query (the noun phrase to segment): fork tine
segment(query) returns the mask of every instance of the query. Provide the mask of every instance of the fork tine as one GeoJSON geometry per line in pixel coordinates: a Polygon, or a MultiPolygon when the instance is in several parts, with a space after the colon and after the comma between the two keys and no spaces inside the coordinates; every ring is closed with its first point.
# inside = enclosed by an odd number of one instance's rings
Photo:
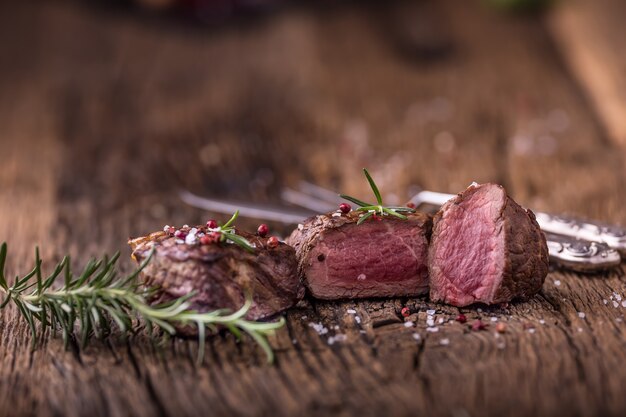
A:
{"type": "Polygon", "coordinates": [[[186,203],[191,206],[218,213],[231,214],[239,209],[240,216],[263,220],[274,221],[286,224],[296,224],[301,222],[312,215],[312,212],[284,209],[264,208],[259,206],[238,204],[231,203],[221,200],[202,197],[182,189],[179,193],[180,198],[186,203]]]}
{"type": "Polygon", "coordinates": [[[281,199],[286,202],[317,212],[325,212],[330,211],[336,208],[335,205],[323,200],[313,197],[308,194],[285,187],[281,191],[281,199]]]}

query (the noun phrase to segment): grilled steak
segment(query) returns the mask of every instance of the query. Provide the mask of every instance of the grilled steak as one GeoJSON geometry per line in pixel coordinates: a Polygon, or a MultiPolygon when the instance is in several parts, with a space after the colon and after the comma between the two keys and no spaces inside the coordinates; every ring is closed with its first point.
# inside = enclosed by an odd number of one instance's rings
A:
{"type": "Polygon", "coordinates": [[[389,216],[368,220],[360,225],[356,225],[360,212],[353,211],[347,214],[338,212],[312,217],[298,227],[286,241],[296,249],[300,274],[304,279],[309,290],[315,298],[329,299],[402,296],[413,296],[428,293],[428,276],[427,263],[428,239],[431,228],[431,220],[427,215],[420,213],[408,214],[408,221],[389,216]]]}
{"type": "Polygon", "coordinates": [[[433,301],[441,301],[457,306],[464,306],[477,302],[492,304],[508,302],[514,299],[526,299],[540,291],[548,271],[548,251],[545,238],[538,225],[532,212],[521,207],[509,197],[501,186],[493,184],[472,185],[446,203],[434,217],[433,231],[429,253],[430,285],[430,296],[433,301]]]}
{"type": "Polygon", "coordinates": [[[249,240],[256,248],[253,254],[236,245],[228,243],[197,244],[189,245],[164,232],[158,232],[145,237],[134,239],[129,242],[133,251],[133,258],[140,262],[148,256],[152,247],[156,247],[153,257],[140,276],[145,285],[161,287],[154,302],[165,302],[188,294],[193,291],[197,293],[191,298],[192,308],[200,312],[224,308],[235,310],[240,308],[244,303],[247,290],[253,295],[253,303],[246,317],[255,320],[273,315],[294,305],[304,296],[304,288],[297,274],[297,264],[294,249],[283,243],[274,248],[268,248],[267,243],[268,239],[248,234],[236,232],[249,240]]]}

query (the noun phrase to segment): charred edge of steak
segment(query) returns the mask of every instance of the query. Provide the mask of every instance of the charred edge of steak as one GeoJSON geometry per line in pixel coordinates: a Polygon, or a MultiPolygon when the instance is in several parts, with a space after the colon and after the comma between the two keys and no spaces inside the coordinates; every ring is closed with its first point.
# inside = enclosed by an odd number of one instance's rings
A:
{"type": "MultiPolygon", "coordinates": [[[[503,187],[494,184],[471,186],[446,203],[433,218],[433,231],[429,253],[429,266],[431,277],[431,299],[448,303],[458,306],[463,306],[478,302],[489,304],[496,304],[511,301],[515,299],[527,299],[537,293],[541,288],[548,272],[548,250],[546,241],[532,212],[523,208],[507,195],[503,187]],[[502,239],[502,253],[498,253],[496,247],[479,254],[480,241],[476,241],[472,244],[465,246],[471,248],[468,253],[455,253],[445,259],[439,259],[437,252],[442,244],[448,244],[443,239],[464,239],[457,234],[440,238],[444,229],[451,226],[444,223],[450,220],[445,217],[450,211],[462,209],[462,220],[470,224],[480,222],[479,218],[466,219],[472,208],[465,205],[472,203],[472,198],[494,186],[500,194],[501,201],[491,201],[490,204],[500,204],[494,224],[494,237],[502,239]],[[457,284],[453,284],[445,274],[445,270],[456,266],[463,259],[475,259],[479,262],[495,262],[494,266],[502,264],[499,275],[494,277],[493,290],[488,295],[468,293],[457,284]]],[[[466,276],[467,280],[474,279],[483,280],[490,279],[486,276],[466,276]]],[[[471,236],[475,240],[482,240],[477,236],[471,236]]]]}
{"type": "Polygon", "coordinates": [[[250,292],[253,297],[253,304],[245,317],[254,320],[269,317],[295,305],[304,295],[304,287],[297,274],[297,263],[294,249],[283,243],[273,249],[267,246],[268,239],[238,231],[237,234],[247,239],[255,248],[253,254],[236,245],[223,242],[204,245],[198,244],[188,245],[163,232],[158,232],[129,241],[133,257],[138,263],[146,258],[154,247],[153,258],[139,276],[145,286],[159,288],[155,298],[150,301],[156,303],[165,302],[188,294],[192,291],[196,293],[190,300],[192,309],[203,312],[224,308],[237,310],[244,304],[246,293],[250,292]]]}
{"type": "Polygon", "coordinates": [[[428,293],[427,249],[432,223],[429,215],[421,213],[409,214],[405,220],[385,216],[379,220],[369,220],[360,225],[356,224],[363,212],[354,211],[347,214],[341,214],[334,212],[309,218],[292,233],[286,241],[295,248],[298,261],[298,271],[313,296],[317,298],[330,299],[397,296],[412,296],[428,293]],[[342,278],[344,271],[331,276],[328,265],[333,262],[336,266],[338,260],[350,264],[345,267],[353,277],[342,278]],[[319,246],[333,240],[341,243],[342,250],[336,250],[330,254],[317,250],[319,246]],[[374,262],[381,264],[389,260],[389,271],[373,266],[374,262]],[[326,263],[326,276],[320,276],[316,266],[326,263]],[[372,276],[360,268],[375,270],[372,276]],[[332,235],[336,233],[340,234],[340,238],[332,235]],[[389,278],[387,274],[398,274],[389,278]],[[335,259],[327,259],[328,255],[335,259]]]}

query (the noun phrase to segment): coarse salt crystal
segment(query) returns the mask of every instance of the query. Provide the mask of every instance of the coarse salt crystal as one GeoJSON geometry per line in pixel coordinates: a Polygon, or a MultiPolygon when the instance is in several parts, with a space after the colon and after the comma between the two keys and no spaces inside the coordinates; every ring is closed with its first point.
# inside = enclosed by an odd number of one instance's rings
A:
{"type": "Polygon", "coordinates": [[[622,301],[622,299],[621,295],[617,294],[615,294],[615,299],[618,301],[622,301]]]}
{"type": "Polygon", "coordinates": [[[303,224],[299,224],[298,223],[297,228],[299,231],[303,230],[304,227],[303,224]]]}
{"type": "Polygon", "coordinates": [[[427,324],[429,327],[433,327],[435,324],[434,319],[429,319],[427,320],[427,324]]]}
{"type": "Polygon", "coordinates": [[[612,304],[614,308],[618,308],[619,307],[619,303],[616,301],[612,301],[612,304]]]}
{"type": "Polygon", "coordinates": [[[606,306],[608,304],[608,300],[604,299],[603,298],[603,302],[606,306]]]}
{"type": "Polygon", "coordinates": [[[543,325],[544,323],[545,325],[545,320],[541,319],[540,321],[539,319],[539,323],[543,325]]]}
{"type": "Polygon", "coordinates": [[[362,281],[366,279],[366,275],[362,273],[358,275],[357,278],[358,281],[362,281]]]}
{"type": "Polygon", "coordinates": [[[626,307],[626,300],[625,300],[621,302],[622,307],[626,307]]]}
{"type": "Polygon", "coordinates": [[[439,344],[445,346],[449,345],[450,341],[448,338],[444,338],[442,339],[441,339],[439,343],[441,343],[439,344]]]}
{"type": "Polygon", "coordinates": [[[583,328],[582,327],[578,327],[577,331],[578,329],[578,332],[582,332],[583,330],[583,328]]]}
{"type": "Polygon", "coordinates": [[[583,319],[586,317],[586,314],[583,312],[578,312],[577,314],[579,315],[577,316],[583,319]]]}
{"type": "Polygon", "coordinates": [[[430,316],[434,315],[436,312],[436,310],[434,310],[430,309],[432,310],[427,310],[426,313],[430,316]]]}
{"type": "Polygon", "coordinates": [[[431,332],[438,332],[439,330],[439,328],[437,327],[430,327],[426,328],[426,331],[431,332]]]}
{"type": "Polygon", "coordinates": [[[498,318],[496,317],[492,317],[489,319],[493,322],[499,321],[498,320],[498,318]]]}
{"type": "Polygon", "coordinates": [[[555,280],[554,283],[556,286],[560,286],[561,285],[561,281],[559,280],[555,280]]]}
{"type": "Polygon", "coordinates": [[[534,334],[536,330],[535,328],[529,328],[528,331],[529,333],[534,334]]]}
{"type": "Polygon", "coordinates": [[[169,225],[165,225],[163,229],[164,232],[168,232],[170,227],[169,225]]]}
{"type": "Polygon", "coordinates": [[[357,311],[353,309],[349,309],[345,311],[349,314],[355,315],[357,312],[357,311]]]}
{"type": "Polygon", "coordinates": [[[189,232],[185,238],[185,242],[186,244],[191,245],[196,243],[197,239],[196,235],[198,231],[196,228],[192,228],[189,232]]]}
{"type": "Polygon", "coordinates": [[[358,322],[360,325],[361,321],[361,318],[359,316],[355,316],[355,320],[357,324],[358,322]]]}
{"type": "Polygon", "coordinates": [[[444,318],[439,318],[438,321],[439,324],[443,324],[445,320],[444,318]]]}
{"type": "Polygon", "coordinates": [[[412,336],[414,340],[419,340],[421,339],[421,335],[418,333],[413,333],[412,336]]]}
{"type": "Polygon", "coordinates": [[[341,213],[340,212],[336,212],[331,215],[333,217],[341,217],[341,213]]]}
{"type": "Polygon", "coordinates": [[[483,310],[481,308],[477,308],[477,312],[480,313],[482,313],[483,310]]]}
{"type": "Polygon", "coordinates": [[[302,321],[303,320],[306,320],[308,318],[306,317],[308,316],[305,315],[301,316],[302,321]]]}
{"type": "Polygon", "coordinates": [[[415,324],[411,321],[406,321],[408,322],[404,322],[404,327],[413,327],[414,325],[415,324]]]}

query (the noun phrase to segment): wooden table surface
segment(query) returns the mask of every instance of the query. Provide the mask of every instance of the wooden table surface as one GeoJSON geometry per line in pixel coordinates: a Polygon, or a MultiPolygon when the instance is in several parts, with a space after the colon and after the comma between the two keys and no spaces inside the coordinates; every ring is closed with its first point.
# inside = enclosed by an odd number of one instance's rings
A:
{"type": "MultiPolygon", "coordinates": [[[[603,115],[603,109],[571,56],[560,51],[568,46],[568,26],[557,20],[503,15],[470,1],[400,2],[386,8],[327,5],[291,8],[235,26],[204,28],[118,10],[64,2],[2,2],[0,10],[0,240],[9,242],[8,276],[30,269],[35,245],[40,245],[46,268],[69,252],[78,267],[90,257],[122,250],[122,269],[131,268],[126,240],[170,225],[204,222],[210,214],[182,205],[175,193],[181,187],[200,193],[263,203],[276,202],[280,187],[304,179],[338,190],[364,196],[368,190],[359,168],[368,166],[389,199],[404,200],[411,186],[456,193],[473,181],[502,183],[521,204],[540,210],[572,213],[626,225],[626,154],[603,115]]],[[[127,340],[114,337],[82,349],[75,343],[66,351],[59,337],[49,337],[32,353],[29,333],[12,308],[0,313],[0,416],[183,416],[208,415],[265,416],[544,416],[624,415],[626,411],[626,310],[619,297],[626,299],[626,281],[623,268],[594,276],[552,270],[536,298],[504,307],[454,307],[432,304],[425,298],[330,302],[308,299],[287,313],[287,325],[270,340],[277,356],[274,366],[265,366],[263,353],[252,342],[238,343],[228,334],[210,338],[203,366],[195,367],[196,341],[177,339],[158,345],[139,334],[127,340]],[[459,312],[490,323],[487,331],[473,332],[454,320],[459,312]],[[438,332],[426,332],[427,309],[435,309],[438,332]],[[414,312],[407,328],[399,311],[406,305],[414,312]],[[496,335],[494,320],[506,323],[507,333],[496,335]],[[319,336],[310,323],[321,323],[330,333],[319,336]],[[328,343],[335,334],[345,334],[348,340],[328,343]]],[[[624,62],[624,52],[615,48],[615,63],[624,62]]],[[[614,42],[624,25],[605,36],[614,42]]]]}

